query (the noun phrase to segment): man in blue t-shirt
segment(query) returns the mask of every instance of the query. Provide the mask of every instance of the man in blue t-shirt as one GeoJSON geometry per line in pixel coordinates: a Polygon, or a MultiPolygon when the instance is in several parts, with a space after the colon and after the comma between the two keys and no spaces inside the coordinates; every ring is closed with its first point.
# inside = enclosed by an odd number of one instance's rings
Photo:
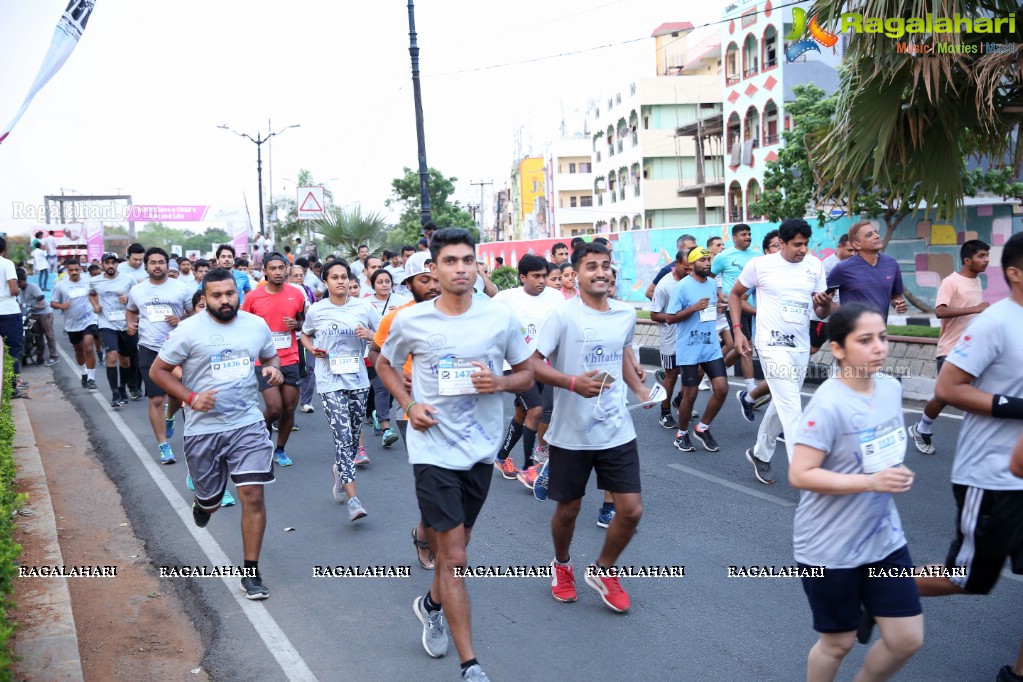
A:
{"type": "Polygon", "coordinates": [[[893,306],[899,314],[907,312],[901,273],[898,263],[895,259],[882,253],[883,241],[877,229],[867,220],[852,225],[849,232],[849,240],[857,254],[836,264],[827,278],[827,289],[838,289],[842,304],[857,302],[867,305],[877,310],[887,322],[889,308],[893,306]]]}
{"type": "MultiPolygon", "coordinates": [[[[731,290],[746,264],[759,254],[750,249],[752,241],[750,225],[739,223],[732,227],[732,246],[725,249],[714,257],[711,264],[711,276],[721,276],[720,301],[725,304],[731,290]]],[[[745,380],[747,392],[752,392],[756,385],[754,378],[752,356],[740,355],[739,360],[742,373],[745,380]]],[[[743,312],[740,317],[744,331],[749,330],[752,334],[753,316],[743,312]]]]}
{"type": "Polygon", "coordinates": [[[244,301],[244,293],[251,291],[251,284],[248,275],[241,271],[235,269],[236,255],[234,247],[228,244],[222,244],[217,248],[215,256],[219,267],[232,272],[238,292],[240,306],[244,301]]]}
{"type": "Polygon", "coordinates": [[[712,258],[706,249],[698,247],[689,252],[687,259],[692,268],[690,275],[677,284],[667,311],[667,323],[676,325],[676,364],[681,368],[682,398],[679,408],[678,430],[674,441],[675,447],[684,452],[691,452],[695,449],[690,440],[689,419],[698,390],[700,366],[710,379],[713,391],[702,418],[691,434],[710,452],[719,451],[719,446],[709,431],[709,425],[723,403],[728,387],[725,367],[717,334],[717,283],[710,275],[712,258]]]}

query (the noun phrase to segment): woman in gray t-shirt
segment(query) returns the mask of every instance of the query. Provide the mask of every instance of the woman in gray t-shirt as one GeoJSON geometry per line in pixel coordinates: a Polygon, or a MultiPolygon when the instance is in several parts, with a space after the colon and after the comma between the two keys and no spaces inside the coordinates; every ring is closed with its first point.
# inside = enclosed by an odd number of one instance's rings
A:
{"type": "Polygon", "coordinates": [[[802,415],[789,474],[790,485],[803,491],[794,518],[794,551],[813,616],[813,627],[821,635],[808,656],[808,680],[834,680],[842,661],[857,639],[866,644],[875,619],[883,637],[869,651],[861,673],[872,679],[887,679],[896,673],[923,644],[923,618],[911,560],[893,494],[909,491],[914,475],[903,463],[907,441],[902,416],[900,383],[891,377],[876,376],[888,357],[886,326],[880,314],[861,304],[847,304],[832,315],[829,325],[831,350],[838,363],[836,373],[818,389],[802,415]]]}

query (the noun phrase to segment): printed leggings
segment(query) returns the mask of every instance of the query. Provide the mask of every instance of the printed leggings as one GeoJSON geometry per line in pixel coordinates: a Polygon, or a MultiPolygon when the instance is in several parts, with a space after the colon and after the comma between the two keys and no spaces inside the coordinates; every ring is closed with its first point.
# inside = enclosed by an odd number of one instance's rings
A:
{"type": "Polygon", "coordinates": [[[335,462],[342,483],[354,482],[355,476],[354,460],[356,456],[360,431],[365,419],[366,403],[370,388],[353,390],[341,390],[320,394],[327,420],[332,431],[335,447],[335,462]]]}

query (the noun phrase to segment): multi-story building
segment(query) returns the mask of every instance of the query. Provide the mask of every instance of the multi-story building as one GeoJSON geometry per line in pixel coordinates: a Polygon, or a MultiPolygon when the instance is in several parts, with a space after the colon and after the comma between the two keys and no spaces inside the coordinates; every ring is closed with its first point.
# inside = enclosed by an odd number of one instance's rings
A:
{"type": "Polygon", "coordinates": [[[547,167],[547,175],[549,186],[547,206],[549,213],[547,224],[551,227],[548,238],[568,238],[593,231],[594,215],[594,188],[590,138],[585,135],[561,137],[551,144],[547,167]]]}
{"type": "MultiPolygon", "coordinates": [[[[788,44],[784,39],[792,31],[792,6],[775,9],[773,0],[739,0],[725,7],[720,39],[723,47],[724,67],[720,76],[724,87],[722,125],[725,144],[724,179],[727,190],[727,222],[759,220],[760,216],[750,215],[749,207],[760,196],[766,163],[776,159],[783,131],[791,128],[791,117],[785,112],[785,103],[795,101],[793,89],[796,85],[813,83],[828,93],[834,92],[839,84],[837,69],[847,46],[848,35],[842,34],[834,48],[805,52],[790,62],[784,53],[788,44]]],[[[696,132],[688,127],[678,132],[692,135],[696,132]]],[[[714,126],[714,120],[706,120],[706,126],[714,126]]]]}
{"type": "MultiPolygon", "coordinates": [[[[697,154],[694,139],[676,135],[677,127],[721,111],[723,82],[710,65],[695,75],[684,73],[686,64],[707,50],[707,44],[699,43],[689,50],[686,41],[693,24],[683,22],[663,24],[654,31],[657,76],[637,79],[622,90],[597,103],[591,111],[590,124],[594,179],[594,230],[610,232],[648,228],[684,227],[722,219],[724,202],[722,196],[707,196],[704,201],[706,215],[701,220],[699,200],[694,196],[681,194],[679,190],[697,180],[697,154]]],[[[720,162],[706,164],[705,173],[720,177],[720,162]]],[[[704,151],[713,158],[713,151],[708,144],[704,151]]]]}

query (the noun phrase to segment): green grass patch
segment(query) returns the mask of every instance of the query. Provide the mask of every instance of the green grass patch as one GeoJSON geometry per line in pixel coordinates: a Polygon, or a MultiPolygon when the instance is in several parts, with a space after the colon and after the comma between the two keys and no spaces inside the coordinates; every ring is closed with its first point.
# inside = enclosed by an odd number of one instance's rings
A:
{"type": "Polygon", "coordinates": [[[637,310],[636,313],[637,319],[641,319],[648,320],[650,319],[650,311],[642,310],[637,310]]]}
{"type": "Polygon", "coordinates": [[[17,508],[24,502],[15,490],[16,469],[13,454],[13,444],[15,429],[11,406],[11,397],[13,393],[14,375],[11,370],[12,358],[4,348],[2,393],[0,397],[0,680],[12,680],[12,666],[14,659],[10,639],[14,632],[15,625],[10,618],[15,606],[13,599],[13,579],[17,571],[16,562],[22,547],[13,541],[14,515],[17,508]]]}
{"type": "Polygon", "coordinates": [[[888,332],[889,336],[901,336],[938,339],[940,332],[940,328],[927,326],[915,325],[888,325],[888,332]]]}

